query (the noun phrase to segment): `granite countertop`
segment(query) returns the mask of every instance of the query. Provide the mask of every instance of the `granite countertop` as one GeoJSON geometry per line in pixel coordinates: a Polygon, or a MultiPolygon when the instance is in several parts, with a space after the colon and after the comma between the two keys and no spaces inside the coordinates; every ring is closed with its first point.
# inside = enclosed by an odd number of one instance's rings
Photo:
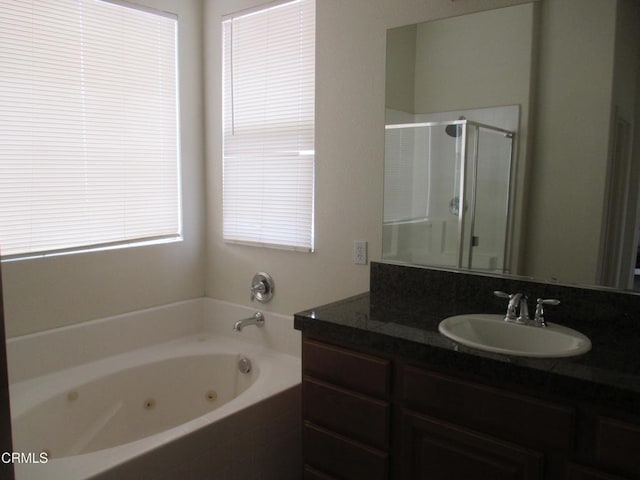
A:
{"type": "Polygon", "coordinates": [[[530,358],[491,353],[459,345],[438,333],[438,324],[442,319],[459,313],[446,302],[417,302],[410,304],[404,301],[395,303],[386,298],[376,301],[376,296],[367,292],[336,302],[301,312],[295,315],[294,327],[305,333],[340,343],[370,348],[391,355],[400,355],[411,361],[427,362],[431,365],[493,383],[518,385],[530,390],[542,390],[574,400],[581,400],[633,412],[640,412],[640,339],[635,328],[629,331],[614,329],[596,321],[577,325],[567,325],[587,335],[592,340],[592,350],[584,355],[565,358],[530,358]]]}

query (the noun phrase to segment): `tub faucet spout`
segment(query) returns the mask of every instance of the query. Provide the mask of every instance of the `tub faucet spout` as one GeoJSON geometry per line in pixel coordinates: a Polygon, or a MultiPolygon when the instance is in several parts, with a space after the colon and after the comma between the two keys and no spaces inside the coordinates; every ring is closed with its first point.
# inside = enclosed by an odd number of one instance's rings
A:
{"type": "Polygon", "coordinates": [[[256,312],[254,315],[248,318],[237,321],[234,325],[233,328],[234,331],[241,331],[246,326],[251,325],[255,325],[258,327],[262,327],[265,321],[264,316],[261,312],[256,312]]]}

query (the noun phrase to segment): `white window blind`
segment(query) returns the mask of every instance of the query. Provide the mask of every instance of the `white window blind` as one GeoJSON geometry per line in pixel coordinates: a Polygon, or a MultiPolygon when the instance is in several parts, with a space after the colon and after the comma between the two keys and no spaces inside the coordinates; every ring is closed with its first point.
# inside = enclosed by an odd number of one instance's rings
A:
{"type": "Polygon", "coordinates": [[[177,112],[177,19],[169,14],[98,0],[13,1],[0,0],[0,243],[4,256],[21,256],[99,246],[124,244],[134,241],[179,237],[181,228],[177,112]]]}
{"type": "Polygon", "coordinates": [[[315,63],[315,1],[299,0],[227,17],[223,21],[223,228],[225,241],[313,252],[314,169],[315,63]]]}

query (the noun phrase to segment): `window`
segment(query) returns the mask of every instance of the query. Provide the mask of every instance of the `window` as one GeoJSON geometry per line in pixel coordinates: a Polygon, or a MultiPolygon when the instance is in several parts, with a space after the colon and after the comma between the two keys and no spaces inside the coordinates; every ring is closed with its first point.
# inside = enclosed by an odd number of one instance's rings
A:
{"type": "Polygon", "coordinates": [[[180,238],[181,224],[177,90],[177,19],[170,14],[101,0],[12,1],[3,0],[0,19],[0,203],[0,242],[3,254],[10,258],[127,244],[134,242],[180,238]]]}
{"type": "Polygon", "coordinates": [[[223,19],[223,227],[224,241],[313,252],[314,169],[315,63],[315,4],[313,0],[298,0],[269,7],[265,9],[246,11],[223,19]]]}

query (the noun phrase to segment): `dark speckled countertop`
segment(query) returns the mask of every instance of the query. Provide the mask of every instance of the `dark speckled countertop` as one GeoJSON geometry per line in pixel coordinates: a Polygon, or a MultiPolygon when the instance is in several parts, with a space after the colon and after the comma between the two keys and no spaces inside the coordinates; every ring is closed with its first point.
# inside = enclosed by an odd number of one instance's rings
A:
{"type": "MultiPolygon", "coordinates": [[[[592,315],[578,314],[574,316],[558,311],[555,316],[550,312],[547,320],[579,330],[592,340],[591,352],[576,357],[540,359],[491,353],[459,345],[438,333],[438,324],[442,319],[463,313],[502,313],[503,304],[491,300],[491,306],[469,306],[467,302],[456,301],[455,296],[438,294],[426,299],[422,296],[407,295],[406,289],[398,288],[395,293],[386,287],[383,294],[375,288],[369,292],[326,305],[304,311],[295,315],[294,327],[307,334],[339,343],[372,349],[390,355],[399,355],[409,360],[428,364],[453,372],[459,372],[477,379],[501,385],[517,385],[531,391],[542,390],[568,398],[636,413],[640,412],[640,323],[635,320],[634,314],[614,323],[609,317],[617,313],[608,307],[608,301],[595,291],[595,300],[581,289],[567,292],[567,287],[554,287],[557,291],[549,292],[569,297],[569,304],[580,301],[580,305],[590,304],[592,315]]],[[[403,281],[394,277],[396,267],[372,265],[372,285],[381,281],[393,281],[396,286],[403,281]]],[[[482,283],[481,290],[503,289],[504,285],[483,285],[494,280],[484,278],[471,280],[482,283]]],[[[507,285],[513,291],[549,287],[526,283],[518,285],[507,285]]],[[[427,281],[443,289],[442,279],[436,271],[437,281],[430,277],[427,281]]],[[[626,308],[635,310],[640,302],[640,296],[636,296],[626,308]]],[[[456,275],[452,281],[466,284],[469,276],[456,275]]],[[[478,284],[465,286],[476,291],[478,284]]]]}

